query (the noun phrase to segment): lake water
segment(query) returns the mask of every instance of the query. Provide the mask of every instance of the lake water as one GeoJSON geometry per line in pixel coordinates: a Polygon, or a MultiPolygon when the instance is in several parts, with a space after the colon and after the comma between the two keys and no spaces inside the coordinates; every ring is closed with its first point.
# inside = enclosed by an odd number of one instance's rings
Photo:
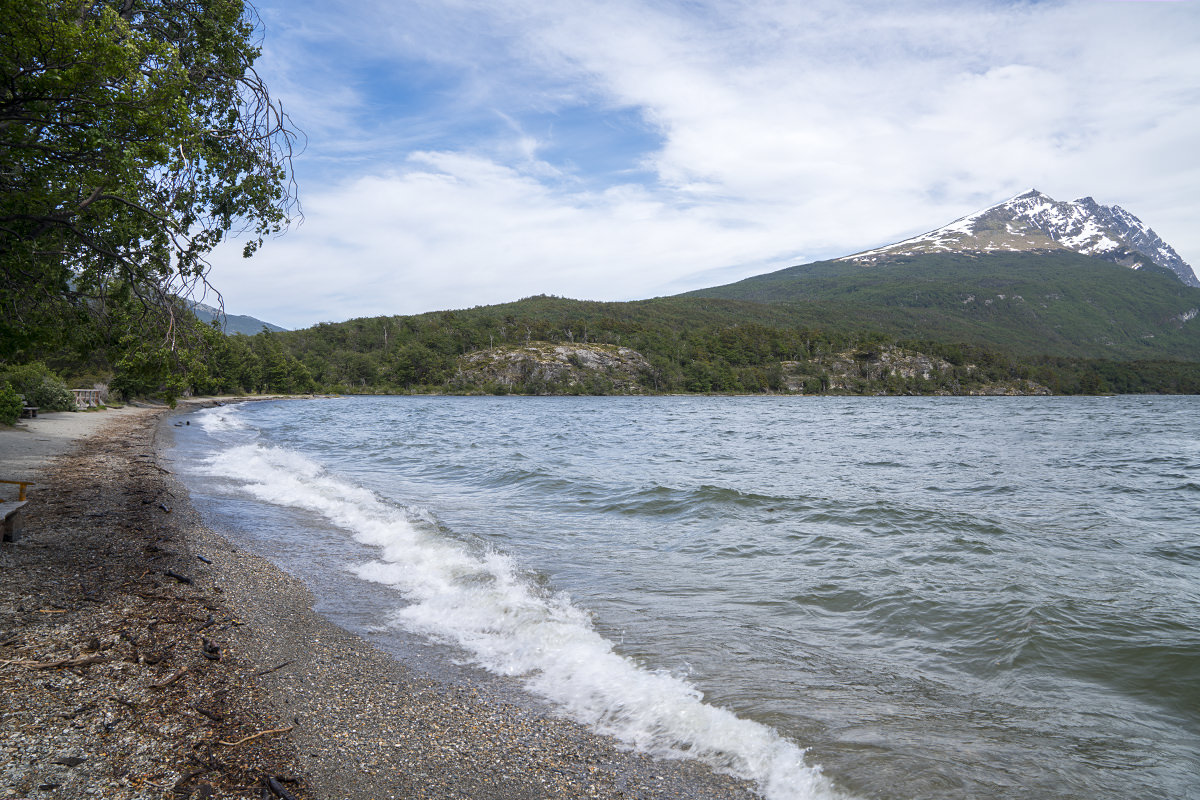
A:
{"type": "Polygon", "coordinates": [[[847,796],[888,800],[956,798],[1200,798],[1200,397],[1049,398],[610,398],[370,397],[243,404],[201,411],[177,432],[176,463],[208,523],[306,579],[335,621],[370,634],[433,642],[456,657],[513,680],[559,712],[650,752],[696,757],[753,781],[770,800],[847,796]]]}

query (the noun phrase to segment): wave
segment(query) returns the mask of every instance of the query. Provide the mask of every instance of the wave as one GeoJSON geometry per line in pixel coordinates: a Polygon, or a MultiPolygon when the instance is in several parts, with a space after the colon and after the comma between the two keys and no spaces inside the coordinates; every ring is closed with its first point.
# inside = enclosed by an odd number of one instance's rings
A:
{"type": "Polygon", "coordinates": [[[702,485],[691,488],[676,488],[660,485],[653,485],[617,494],[608,494],[597,510],[603,513],[615,513],[636,516],[661,516],[665,517],[702,515],[717,516],[734,513],[741,509],[756,511],[774,512],[781,509],[798,512],[808,510],[813,502],[811,498],[768,495],[742,491],[734,488],[711,485],[702,485]]]}
{"type": "MultiPolygon", "coordinates": [[[[394,587],[408,603],[393,612],[388,622],[464,649],[482,666],[495,673],[519,678],[529,691],[549,701],[564,714],[640,750],[662,757],[698,759],[721,771],[752,781],[769,800],[814,800],[841,797],[818,767],[806,763],[804,750],[766,726],[705,702],[698,688],[663,670],[648,668],[619,653],[595,629],[587,612],[574,605],[566,594],[545,589],[526,576],[511,557],[482,545],[454,539],[418,512],[393,503],[327,472],[320,464],[290,449],[245,443],[225,450],[205,460],[204,468],[210,475],[234,480],[243,492],[263,501],[319,514],[361,543],[379,548],[379,558],[354,568],[359,578],[394,587]]],[[[204,424],[237,425],[238,418],[211,414],[204,424]]]]}
{"type": "Polygon", "coordinates": [[[244,420],[236,407],[226,406],[220,406],[201,410],[194,415],[194,419],[207,433],[217,434],[230,431],[241,431],[250,430],[251,426],[244,420]]]}

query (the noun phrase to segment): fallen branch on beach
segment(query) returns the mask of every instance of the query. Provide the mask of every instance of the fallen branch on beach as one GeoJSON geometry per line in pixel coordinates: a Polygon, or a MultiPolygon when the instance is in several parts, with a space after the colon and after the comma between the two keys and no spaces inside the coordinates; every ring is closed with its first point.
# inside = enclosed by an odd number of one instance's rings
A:
{"type": "Polygon", "coordinates": [[[273,667],[254,673],[259,677],[272,673],[293,663],[294,659],[292,659],[281,663],[273,667]]]}
{"type": "Polygon", "coordinates": [[[267,781],[267,785],[271,792],[282,800],[296,800],[295,796],[288,792],[275,777],[268,777],[267,781]]]}
{"type": "Polygon", "coordinates": [[[188,668],[186,666],[181,668],[176,672],[164,680],[162,681],[150,684],[151,688],[161,689],[167,687],[181,678],[188,672],[188,668]]]}
{"type": "Polygon", "coordinates": [[[219,742],[221,745],[230,746],[236,746],[255,739],[265,736],[280,733],[284,733],[293,730],[294,726],[288,726],[284,728],[265,730],[232,742],[223,740],[219,742]]]}
{"type": "Polygon", "coordinates": [[[200,714],[216,722],[223,722],[225,718],[223,714],[213,709],[208,708],[198,703],[192,706],[200,714]]]}
{"type": "Polygon", "coordinates": [[[0,661],[0,665],[11,665],[24,666],[34,670],[38,670],[67,667],[85,666],[112,660],[105,656],[92,655],[73,658],[67,658],[41,662],[33,660],[8,660],[0,661]]]}
{"type": "Polygon", "coordinates": [[[202,769],[196,770],[183,774],[175,783],[173,787],[175,792],[179,792],[184,785],[209,771],[208,767],[202,769]]]}

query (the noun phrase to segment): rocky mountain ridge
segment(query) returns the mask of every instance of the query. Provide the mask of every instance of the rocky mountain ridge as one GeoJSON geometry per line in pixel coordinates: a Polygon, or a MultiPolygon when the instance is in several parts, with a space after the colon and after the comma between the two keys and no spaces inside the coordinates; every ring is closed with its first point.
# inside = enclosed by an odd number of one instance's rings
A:
{"type": "Polygon", "coordinates": [[[932,231],[894,244],[845,257],[838,260],[871,266],[895,257],[939,253],[981,253],[1068,250],[1136,269],[1150,267],[1171,271],[1184,285],[1200,287],[1200,281],[1191,267],[1145,223],[1121,207],[1101,205],[1090,197],[1062,203],[1034,189],[932,231]]]}

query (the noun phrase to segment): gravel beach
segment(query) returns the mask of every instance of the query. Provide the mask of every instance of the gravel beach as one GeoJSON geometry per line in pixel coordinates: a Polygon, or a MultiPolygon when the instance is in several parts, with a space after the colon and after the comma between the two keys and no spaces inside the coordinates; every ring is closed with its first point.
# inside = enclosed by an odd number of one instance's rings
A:
{"type": "Polygon", "coordinates": [[[526,703],[510,702],[483,682],[439,679],[418,662],[397,659],[316,614],[305,584],[202,526],[181,485],[158,461],[173,418],[165,409],[127,409],[61,416],[74,427],[68,436],[50,417],[0,432],[0,478],[34,479],[21,540],[0,552],[0,798],[296,798],[300,800],[382,800],[386,798],[755,798],[748,785],[688,761],[662,761],[621,749],[615,742],[526,703]]]}

